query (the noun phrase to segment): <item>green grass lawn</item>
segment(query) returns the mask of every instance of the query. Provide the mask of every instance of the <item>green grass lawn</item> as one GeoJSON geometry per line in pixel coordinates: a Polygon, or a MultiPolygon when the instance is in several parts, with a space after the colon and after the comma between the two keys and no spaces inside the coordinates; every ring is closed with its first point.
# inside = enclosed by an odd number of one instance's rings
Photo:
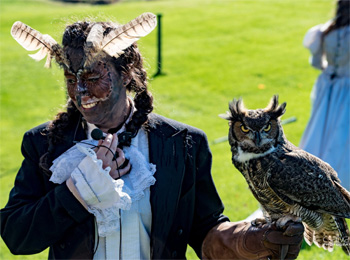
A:
{"type": "MultiPolygon", "coordinates": [[[[146,11],[163,14],[163,71],[167,74],[150,80],[150,85],[155,101],[155,111],[163,115],[203,129],[207,134],[210,142],[227,134],[228,124],[217,116],[227,110],[229,101],[236,97],[243,97],[245,103],[248,108],[264,108],[273,94],[279,94],[281,102],[287,101],[287,111],[283,119],[295,116],[297,121],[284,127],[287,138],[297,146],[309,117],[310,105],[309,95],[313,84],[319,72],[311,68],[308,62],[309,53],[301,45],[304,34],[312,26],[326,21],[333,16],[333,0],[189,0],[155,1],[124,1],[114,5],[100,6],[78,5],[47,1],[2,0],[0,4],[0,62],[1,98],[0,105],[0,207],[5,206],[17,171],[22,161],[20,150],[21,139],[25,131],[45,121],[52,119],[65,102],[63,74],[55,65],[49,70],[43,68],[44,61],[37,63],[29,58],[26,51],[15,42],[10,35],[10,28],[15,21],[19,20],[44,33],[48,33],[60,42],[65,24],[87,17],[94,17],[98,20],[115,19],[123,24],[146,11]]],[[[226,207],[224,212],[234,222],[246,217],[258,207],[258,203],[253,198],[244,179],[231,163],[229,145],[225,142],[211,145],[213,156],[213,176],[219,193],[226,207]]],[[[145,57],[147,69],[150,76],[156,72],[156,33],[152,32],[149,36],[140,41],[140,48],[145,57]]],[[[346,259],[339,247],[332,254],[316,247],[304,246],[298,259],[346,259]]],[[[13,256],[0,239],[0,259],[47,259],[47,252],[32,256],[13,256]]],[[[188,258],[196,259],[194,252],[189,248],[188,258]]]]}

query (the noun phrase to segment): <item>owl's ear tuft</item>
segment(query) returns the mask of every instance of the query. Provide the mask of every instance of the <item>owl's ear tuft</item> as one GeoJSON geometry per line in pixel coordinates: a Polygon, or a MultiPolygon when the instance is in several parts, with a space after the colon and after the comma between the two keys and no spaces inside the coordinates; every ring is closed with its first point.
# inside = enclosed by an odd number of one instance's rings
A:
{"type": "Polygon", "coordinates": [[[279,106],[278,107],[275,112],[277,117],[279,117],[283,115],[286,111],[286,107],[287,103],[285,102],[283,103],[279,106]]]}
{"type": "Polygon", "coordinates": [[[278,102],[278,95],[274,95],[271,99],[268,105],[265,109],[266,112],[273,111],[275,111],[277,108],[279,103],[278,102]]]}
{"type": "Polygon", "coordinates": [[[236,117],[240,117],[244,115],[246,115],[245,114],[247,110],[244,106],[243,101],[241,98],[239,99],[234,99],[229,103],[229,107],[231,114],[231,115],[234,119],[236,117]]]}
{"type": "Polygon", "coordinates": [[[278,95],[274,95],[271,99],[269,105],[263,110],[266,112],[270,114],[273,118],[277,118],[281,116],[285,113],[286,109],[285,110],[286,104],[286,102],[282,103],[284,104],[279,105],[278,100],[278,95]]]}
{"type": "Polygon", "coordinates": [[[218,115],[219,117],[229,121],[232,121],[233,120],[232,115],[228,110],[225,114],[220,114],[218,115]]]}

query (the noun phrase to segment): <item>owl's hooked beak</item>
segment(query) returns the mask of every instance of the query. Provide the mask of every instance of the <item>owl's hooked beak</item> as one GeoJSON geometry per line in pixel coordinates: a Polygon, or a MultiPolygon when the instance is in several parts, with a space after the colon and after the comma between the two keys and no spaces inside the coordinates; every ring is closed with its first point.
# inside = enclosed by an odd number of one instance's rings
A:
{"type": "Polygon", "coordinates": [[[255,139],[254,139],[256,147],[257,146],[259,146],[261,141],[261,137],[259,132],[255,132],[255,139]]]}

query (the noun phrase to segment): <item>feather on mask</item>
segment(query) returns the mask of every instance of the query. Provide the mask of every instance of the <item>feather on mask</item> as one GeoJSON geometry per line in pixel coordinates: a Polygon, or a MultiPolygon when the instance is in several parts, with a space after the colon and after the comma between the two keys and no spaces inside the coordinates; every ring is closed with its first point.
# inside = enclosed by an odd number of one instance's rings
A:
{"type": "Polygon", "coordinates": [[[24,48],[29,51],[40,50],[35,54],[29,54],[30,57],[37,61],[41,60],[47,56],[45,67],[50,67],[53,51],[52,47],[59,44],[49,35],[43,35],[39,32],[33,29],[27,25],[17,20],[13,25],[11,29],[11,34],[14,39],[24,48]]]}
{"type": "Polygon", "coordinates": [[[130,46],[135,42],[141,38],[147,35],[156,27],[157,23],[155,14],[150,13],[143,13],[143,14],[124,25],[116,28],[108,33],[104,38],[102,37],[103,33],[103,27],[99,24],[95,24],[92,28],[87,38],[85,48],[85,52],[87,56],[85,62],[84,67],[90,64],[103,52],[107,53],[109,56],[117,58],[124,53],[124,50],[130,46]],[[93,51],[88,52],[87,50],[88,48],[93,51]]]}
{"type": "MultiPolygon", "coordinates": [[[[100,23],[96,23],[91,29],[86,41],[84,48],[85,58],[83,67],[89,66],[93,63],[102,55],[107,55],[118,58],[124,51],[127,48],[142,37],[146,36],[148,34],[155,28],[157,23],[155,14],[150,13],[145,13],[124,25],[111,30],[107,35],[104,35],[104,28],[100,23]]],[[[51,36],[46,34],[44,35],[25,24],[19,21],[18,21],[13,24],[11,32],[12,37],[24,48],[29,51],[39,50],[37,53],[28,55],[35,60],[39,61],[43,59],[47,56],[45,67],[50,67],[52,57],[55,57],[57,63],[69,70],[70,70],[70,63],[64,53],[63,49],[51,36]]]]}

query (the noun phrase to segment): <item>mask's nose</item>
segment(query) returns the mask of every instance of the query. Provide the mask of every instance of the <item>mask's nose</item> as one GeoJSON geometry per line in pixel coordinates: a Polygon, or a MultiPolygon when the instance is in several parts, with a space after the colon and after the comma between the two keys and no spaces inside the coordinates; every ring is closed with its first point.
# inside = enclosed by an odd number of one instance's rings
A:
{"type": "Polygon", "coordinates": [[[84,95],[86,95],[88,91],[87,85],[86,84],[83,80],[79,79],[78,78],[77,87],[77,94],[84,95]]]}
{"type": "Polygon", "coordinates": [[[81,107],[81,97],[85,95],[87,95],[88,91],[87,90],[86,84],[79,79],[77,85],[76,95],[76,99],[79,107],[80,105],[81,107]]]}

